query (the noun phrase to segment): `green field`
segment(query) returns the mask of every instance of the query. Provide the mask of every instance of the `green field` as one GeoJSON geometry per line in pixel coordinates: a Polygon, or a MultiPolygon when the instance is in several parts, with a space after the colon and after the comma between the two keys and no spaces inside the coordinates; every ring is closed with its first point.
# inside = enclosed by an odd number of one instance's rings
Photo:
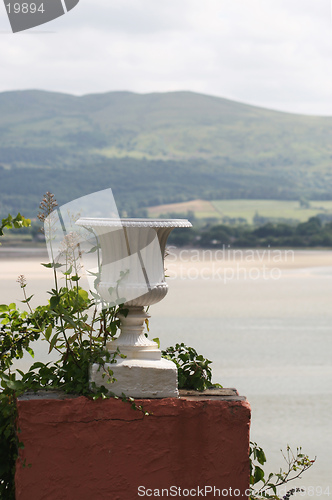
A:
{"type": "Polygon", "coordinates": [[[332,201],[311,201],[309,209],[301,207],[299,201],[269,200],[216,200],[211,202],[220,216],[228,216],[234,218],[245,218],[250,224],[256,214],[262,217],[271,218],[292,219],[303,222],[320,213],[332,213],[332,201]]]}
{"type": "Polygon", "coordinates": [[[149,208],[148,212],[150,217],[156,217],[168,213],[177,213],[185,216],[189,211],[193,212],[198,219],[211,218],[211,217],[221,219],[227,217],[237,219],[241,218],[246,219],[249,224],[253,223],[253,219],[257,213],[261,217],[272,219],[285,219],[303,222],[318,214],[332,214],[332,201],[309,201],[309,208],[305,208],[301,207],[299,201],[269,200],[254,200],[236,199],[234,200],[214,200],[210,202],[199,200],[194,200],[189,202],[174,204],[163,205],[149,208]]]}

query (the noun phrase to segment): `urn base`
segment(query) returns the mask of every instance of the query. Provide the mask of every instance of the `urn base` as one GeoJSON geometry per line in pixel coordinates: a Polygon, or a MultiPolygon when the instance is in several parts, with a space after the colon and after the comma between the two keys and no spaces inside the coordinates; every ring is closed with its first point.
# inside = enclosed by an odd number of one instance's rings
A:
{"type": "Polygon", "coordinates": [[[104,368],[97,364],[92,364],[90,372],[90,383],[93,382],[98,386],[104,386],[109,389],[109,393],[120,397],[124,394],[128,397],[139,398],[154,398],[179,397],[177,386],[177,367],[173,362],[162,358],[159,360],[137,359],[126,359],[118,359],[116,363],[105,363],[104,368]],[[113,371],[113,376],[116,380],[115,382],[107,383],[108,377],[107,372],[108,368],[113,371]]]}

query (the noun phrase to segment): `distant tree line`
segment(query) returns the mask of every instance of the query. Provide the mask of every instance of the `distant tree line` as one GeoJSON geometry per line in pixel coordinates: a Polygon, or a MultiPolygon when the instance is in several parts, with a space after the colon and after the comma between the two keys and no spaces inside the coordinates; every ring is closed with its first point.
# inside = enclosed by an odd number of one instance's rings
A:
{"type": "MultiPolygon", "coordinates": [[[[233,226],[224,224],[207,224],[203,227],[195,226],[192,228],[180,229],[175,229],[169,237],[168,244],[180,247],[185,246],[204,248],[223,248],[223,246],[229,246],[235,248],[283,247],[294,248],[332,247],[332,222],[324,223],[317,217],[311,217],[308,221],[294,225],[283,223],[274,223],[270,222],[259,226],[251,226],[243,224],[237,226],[233,226]]],[[[32,221],[31,227],[21,228],[20,230],[12,229],[9,236],[18,242],[22,237],[25,241],[29,240],[36,243],[44,241],[43,233],[39,230],[41,226],[39,222],[32,221]]],[[[196,222],[193,216],[191,221],[196,222]]]]}
{"type": "Polygon", "coordinates": [[[194,246],[206,248],[221,248],[225,246],[249,248],[264,247],[288,247],[292,248],[301,247],[332,247],[332,222],[324,223],[317,217],[311,217],[308,221],[294,225],[282,223],[267,223],[258,227],[243,225],[233,227],[225,224],[211,225],[207,225],[202,228],[180,229],[174,230],[171,234],[168,241],[171,244],[178,246],[194,246]]]}

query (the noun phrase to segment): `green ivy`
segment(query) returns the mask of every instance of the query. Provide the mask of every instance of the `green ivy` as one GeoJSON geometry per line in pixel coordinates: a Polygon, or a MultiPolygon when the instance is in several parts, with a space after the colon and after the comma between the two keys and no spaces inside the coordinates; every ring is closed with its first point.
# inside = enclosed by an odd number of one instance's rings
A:
{"type": "Polygon", "coordinates": [[[178,369],[178,385],[179,389],[184,389],[202,391],[209,388],[216,387],[223,387],[219,384],[213,384],[212,381],[211,361],[198,354],[194,348],[187,346],[183,343],[169,347],[162,351],[162,356],[174,362],[178,369]]]}
{"type": "Polygon", "coordinates": [[[9,214],[7,218],[3,218],[1,221],[0,226],[0,236],[3,236],[3,231],[5,228],[8,229],[14,228],[16,229],[24,227],[28,227],[31,226],[31,220],[26,218],[19,213],[14,217],[13,217],[9,214]]]}
{"type": "MultiPolygon", "coordinates": [[[[50,290],[50,298],[47,305],[31,308],[30,301],[24,300],[28,305],[30,311],[21,311],[13,304],[0,306],[0,377],[2,390],[0,396],[0,498],[14,499],[14,478],[15,464],[21,444],[15,427],[16,413],[16,397],[28,390],[37,391],[41,389],[60,389],[68,393],[80,394],[95,399],[99,397],[108,397],[109,385],[113,380],[113,371],[105,367],[105,363],[114,364],[117,353],[112,354],[106,350],[106,342],[116,334],[119,324],[117,317],[119,311],[126,315],[126,310],[117,305],[97,312],[97,306],[93,299],[89,298],[88,293],[75,285],[73,289],[65,287],[50,290]],[[34,362],[26,373],[18,369],[11,373],[11,367],[14,361],[23,357],[24,351],[34,356],[32,344],[42,337],[49,345],[49,353],[55,350],[58,354],[58,361],[50,363],[34,362]],[[89,387],[89,368],[92,363],[98,363],[104,372],[105,384],[101,387],[89,387]]],[[[21,282],[21,286],[25,292],[25,283],[21,282]]]]}

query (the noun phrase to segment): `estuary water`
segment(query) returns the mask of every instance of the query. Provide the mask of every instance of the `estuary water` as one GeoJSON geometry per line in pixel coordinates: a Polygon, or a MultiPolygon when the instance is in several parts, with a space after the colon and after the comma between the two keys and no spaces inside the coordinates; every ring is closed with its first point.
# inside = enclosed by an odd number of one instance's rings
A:
{"type": "MultiPolygon", "coordinates": [[[[263,447],[268,458],[267,469],[275,472],[285,465],[280,450],[289,445],[294,449],[299,446],[312,457],[317,456],[317,463],[294,485],[309,488],[301,498],[326,498],[332,494],[332,271],[332,251],[322,251],[238,250],[202,251],[170,248],[165,264],[169,291],[165,299],[150,308],[150,337],[159,337],[163,348],[183,341],[213,361],[214,380],[226,387],[234,387],[249,400],[252,410],[251,439],[263,447]]],[[[51,271],[41,266],[39,262],[47,262],[47,254],[42,250],[16,250],[0,247],[0,303],[19,302],[22,298],[20,289],[16,281],[18,275],[24,274],[28,281],[27,294],[34,294],[33,305],[47,301],[46,290],[53,285],[51,271]]],[[[35,356],[45,362],[47,349],[41,341],[35,356]]],[[[21,364],[26,366],[31,365],[32,359],[26,356],[21,364]]]]}

